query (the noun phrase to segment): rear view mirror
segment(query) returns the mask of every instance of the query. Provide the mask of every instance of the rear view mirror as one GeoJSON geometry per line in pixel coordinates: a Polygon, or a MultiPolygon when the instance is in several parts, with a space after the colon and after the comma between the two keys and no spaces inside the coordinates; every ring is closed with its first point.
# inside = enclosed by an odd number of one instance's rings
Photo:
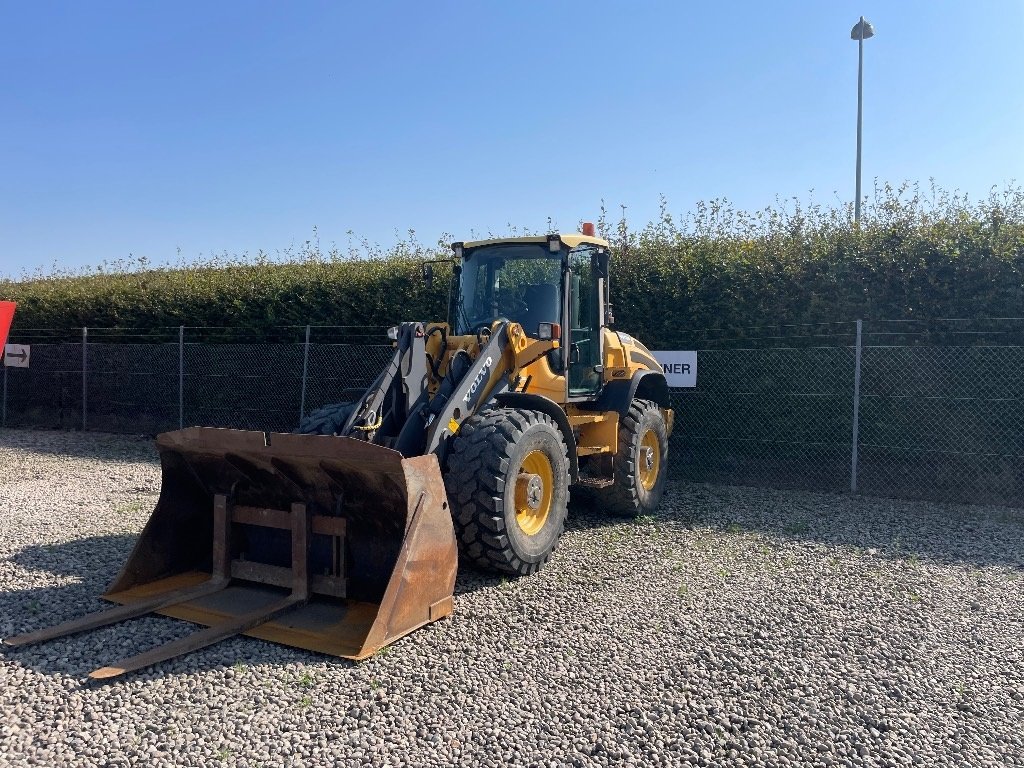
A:
{"type": "Polygon", "coordinates": [[[422,277],[428,288],[433,286],[433,263],[426,263],[422,265],[422,277]]]}

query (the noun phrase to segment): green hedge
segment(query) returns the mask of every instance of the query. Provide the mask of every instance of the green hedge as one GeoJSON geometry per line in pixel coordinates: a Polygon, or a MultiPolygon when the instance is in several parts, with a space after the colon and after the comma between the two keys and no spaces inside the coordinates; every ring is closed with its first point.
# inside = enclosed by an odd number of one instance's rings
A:
{"type": "MultiPolygon", "coordinates": [[[[1024,193],[1009,187],[975,203],[959,195],[906,186],[878,190],[859,227],[852,224],[849,207],[833,208],[789,202],[753,213],[736,211],[725,201],[704,202],[682,217],[663,216],[639,230],[601,218],[599,228],[614,244],[612,292],[618,327],[641,335],[653,347],[675,340],[682,328],[738,329],[749,326],[919,317],[1018,317],[1024,315],[1024,193]]],[[[284,325],[388,326],[403,319],[444,317],[448,289],[443,269],[431,290],[419,280],[419,262],[446,252],[408,238],[386,251],[367,247],[356,253],[323,252],[309,245],[285,263],[263,257],[224,259],[172,269],[99,270],[89,274],[59,275],[0,282],[0,296],[20,302],[16,328],[232,326],[262,330],[284,325]]]]}

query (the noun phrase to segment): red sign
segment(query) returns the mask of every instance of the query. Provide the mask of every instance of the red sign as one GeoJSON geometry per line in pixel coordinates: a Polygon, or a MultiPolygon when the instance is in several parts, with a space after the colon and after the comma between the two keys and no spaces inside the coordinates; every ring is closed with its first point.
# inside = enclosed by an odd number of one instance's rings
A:
{"type": "Polygon", "coordinates": [[[12,324],[16,303],[8,301],[0,301],[0,351],[5,344],[12,324]]]}

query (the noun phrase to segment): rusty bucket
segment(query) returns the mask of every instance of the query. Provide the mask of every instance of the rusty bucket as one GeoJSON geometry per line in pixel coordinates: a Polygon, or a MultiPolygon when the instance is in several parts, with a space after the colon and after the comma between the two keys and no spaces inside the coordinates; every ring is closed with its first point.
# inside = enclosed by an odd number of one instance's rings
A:
{"type": "Polygon", "coordinates": [[[159,501],[128,560],[103,597],[120,605],[51,628],[4,640],[6,645],[26,645],[153,612],[204,625],[207,629],[91,672],[93,678],[113,677],[204,647],[239,633],[295,647],[353,659],[363,659],[411,631],[450,614],[458,559],[453,525],[437,460],[433,455],[405,459],[396,451],[353,438],[257,432],[196,427],[158,435],[157,442],[163,470],[159,501]]]}

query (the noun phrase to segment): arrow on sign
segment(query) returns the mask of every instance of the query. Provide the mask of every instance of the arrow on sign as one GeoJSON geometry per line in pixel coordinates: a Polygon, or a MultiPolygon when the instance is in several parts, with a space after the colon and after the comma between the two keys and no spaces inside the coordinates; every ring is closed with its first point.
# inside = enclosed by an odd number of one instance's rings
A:
{"type": "Polygon", "coordinates": [[[28,368],[30,364],[30,345],[11,344],[7,344],[4,349],[3,365],[7,367],[15,367],[28,368]]]}

